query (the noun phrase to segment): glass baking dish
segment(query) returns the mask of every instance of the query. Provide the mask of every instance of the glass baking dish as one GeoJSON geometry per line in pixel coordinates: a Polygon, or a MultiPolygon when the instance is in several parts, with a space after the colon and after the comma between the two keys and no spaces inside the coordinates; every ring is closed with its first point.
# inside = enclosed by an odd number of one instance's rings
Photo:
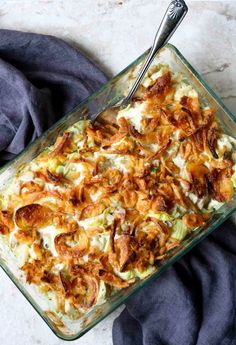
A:
{"type": "MultiPolygon", "coordinates": [[[[231,201],[227,203],[215,212],[213,216],[210,220],[207,227],[203,229],[198,229],[193,232],[182,242],[180,246],[169,252],[167,257],[159,263],[158,270],[150,276],[143,280],[135,282],[132,286],[117,292],[107,299],[105,303],[99,306],[94,307],[83,315],[79,320],[73,320],[53,313],[48,310],[49,306],[45,297],[38,292],[34,286],[26,284],[21,272],[17,267],[11,253],[7,251],[3,239],[0,239],[0,265],[14,283],[57,336],[65,340],[74,340],[80,337],[119,306],[135,292],[152,280],[156,278],[172,264],[180,258],[227,219],[236,209],[236,196],[231,201]]],[[[96,113],[120,100],[127,92],[130,86],[130,80],[136,76],[148,52],[145,53],[95,93],[78,105],[75,109],[65,116],[38,139],[30,145],[12,161],[3,167],[0,171],[0,190],[6,188],[14,175],[21,166],[30,161],[46,147],[52,144],[60,133],[77,121],[82,118],[93,118],[96,113]]],[[[226,133],[236,138],[236,118],[227,108],[201,77],[174,46],[168,44],[159,52],[153,63],[168,63],[172,70],[181,72],[188,81],[199,92],[202,102],[208,104],[217,110],[217,117],[223,128],[226,133]]]]}

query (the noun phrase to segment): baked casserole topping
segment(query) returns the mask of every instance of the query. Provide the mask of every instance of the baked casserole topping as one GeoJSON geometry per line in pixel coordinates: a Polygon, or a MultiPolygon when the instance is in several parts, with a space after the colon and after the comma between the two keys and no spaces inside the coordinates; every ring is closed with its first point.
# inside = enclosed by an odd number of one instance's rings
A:
{"type": "Polygon", "coordinates": [[[48,148],[18,172],[11,184],[0,196],[0,235],[8,244],[29,284],[35,284],[55,305],[55,310],[76,319],[85,311],[94,305],[103,303],[115,290],[127,287],[137,279],[142,279],[158,269],[158,263],[192,231],[200,227],[205,227],[213,212],[233,197],[236,185],[236,140],[223,132],[215,116],[215,110],[203,105],[197,92],[187,83],[182,75],[172,72],[167,65],[156,65],[151,68],[130,105],[125,109],[121,109],[116,117],[107,115],[96,124],[86,120],[79,121],[65,131],[56,141],[54,145],[48,148]]]}

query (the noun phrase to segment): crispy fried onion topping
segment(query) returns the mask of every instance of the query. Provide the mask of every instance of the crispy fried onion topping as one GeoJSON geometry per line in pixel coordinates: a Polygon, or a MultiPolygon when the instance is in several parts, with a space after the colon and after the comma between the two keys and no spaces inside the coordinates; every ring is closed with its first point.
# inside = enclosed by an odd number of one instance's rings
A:
{"type": "Polygon", "coordinates": [[[120,288],[124,288],[129,286],[131,284],[128,282],[123,280],[114,273],[111,266],[110,266],[108,262],[108,257],[104,257],[100,259],[100,263],[94,263],[92,262],[88,264],[80,265],[73,265],[71,269],[74,275],[79,274],[81,274],[85,272],[88,274],[92,275],[94,277],[103,281],[109,285],[113,287],[120,288]],[[104,264],[105,259],[107,262],[104,264]]]}
{"type": "Polygon", "coordinates": [[[70,134],[69,132],[65,132],[62,137],[58,137],[58,138],[55,144],[53,149],[50,153],[50,156],[53,157],[54,157],[62,153],[71,145],[70,134]]]}
{"type": "Polygon", "coordinates": [[[78,228],[78,229],[72,232],[64,233],[62,233],[56,236],[54,241],[55,243],[55,247],[58,253],[59,254],[64,257],[71,258],[78,258],[84,255],[85,255],[88,250],[89,245],[89,241],[88,237],[86,233],[82,228],[78,228]]]}
{"type": "Polygon", "coordinates": [[[185,95],[178,101],[176,78],[172,78],[172,74],[169,70],[146,87],[142,86],[128,108],[117,115],[118,108],[108,112],[96,122],[78,123],[59,137],[51,148],[38,156],[29,167],[32,178],[18,174],[15,191],[0,198],[0,235],[12,236],[19,246],[23,245],[25,261],[22,267],[28,282],[39,285],[44,292],[54,291],[60,312],[66,313],[69,305],[77,310],[89,308],[97,303],[100,287],[105,285],[108,294],[117,289],[129,287],[141,273],[148,272],[150,267],[156,265],[167,256],[167,252],[181,244],[181,239],[172,238],[173,230],[177,231],[179,223],[190,234],[193,229],[206,226],[211,213],[209,206],[210,201],[227,202],[233,197],[234,189],[232,178],[234,171],[231,144],[220,149],[220,142],[222,131],[215,117],[214,109],[202,107],[198,96],[190,97],[185,95]],[[132,117],[137,109],[137,117],[132,117]]]}
{"type": "Polygon", "coordinates": [[[171,74],[169,71],[167,72],[158,78],[157,79],[154,84],[149,87],[148,88],[146,95],[147,98],[149,98],[162,95],[166,93],[170,87],[171,85],[171,74]]]}
{"type": "Polygon", "coordinates": [[[9,234],[9,233],[12,229],[13,225],[12,214],[13,213],[7,210],[5,211],[0,211],[0,234],[5,235],[9,234]]]}

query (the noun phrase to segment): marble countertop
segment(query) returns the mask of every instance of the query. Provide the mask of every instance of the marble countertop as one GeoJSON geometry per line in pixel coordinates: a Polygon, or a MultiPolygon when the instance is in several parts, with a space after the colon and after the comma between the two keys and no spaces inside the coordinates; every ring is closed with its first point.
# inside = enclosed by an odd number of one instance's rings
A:
{"type": "MultiPolygon", "coordinates": [[[[152,44],[153,37],[162,16],[169,1],[143,0],[30,0],[0,0],[0,28],[12,29],[56,35],[80,48],[111,77],[117,73],[131,62],[152,44]]],[[[232,111],[236,113],[236,5],[236,1],[187,1],[189,8],[189,13],[171,41],[204,77],[232,111]]],[[[53,334],[1,269],[0,271],[0,294],[1,306],[0,321],[1,325],[0,336],[0,344],[9,345],[37,345],[41,344],[58,345],[65,343],[53,334]]],[[[74,342],[79,345],[112,345],[112,323],[115,317],[119,315],[121,307],[80,339],[74,342]]]]}

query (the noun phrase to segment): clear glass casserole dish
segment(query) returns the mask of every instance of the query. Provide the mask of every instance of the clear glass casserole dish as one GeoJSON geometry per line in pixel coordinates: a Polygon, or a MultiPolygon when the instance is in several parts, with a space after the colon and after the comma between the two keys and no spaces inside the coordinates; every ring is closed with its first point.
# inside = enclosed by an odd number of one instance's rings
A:
{"type": "MultiPolygon", "coordinates": [[[[7,251],[3,241],[0,238],[0,265],[19,289],[56,335],[65,340],[74,340],[80,337],[125,301],[130,296],[151,280],[157,277],[163,271],[180,258],[195,245],[210,233],[226,219],[236,210],[236,196],[231,201],[225,204],[214,213],[206,228],[196,230],[190,234],[182,241],[180,246],[169,252],[167,257],[160,262],[158,270],[148,277],[135,283],[127,288],[117,292],[107,299],[105,303],[101,305],[93,307],[78,320],[72,320],[64,316],[59,317],[52,313],[46,299],[33,286],[26,284],[22,273],[17,267],[11,253],[7,251]]],[[[93,120],[93,116],[104,108],[115,103],[124,96],[130,86],[130,79],[134,78],[146,56],[146,52],[123,71],[63,118],[47,131],[38,139],[13,160],[0,170],[0,191],[8,186],[12,178],[20,167],[30,161],[44,149],[53,143],[59,134],[80,119],[89,118],[93,120]]],[[[173,71],[181,72],[188,81],[198,91],[202,102],[217,110],[217,118],[226,134],[236,138],[236,118],[224,105],[218,97],[185,59],[176,48],[168,44],[156,57],[154,63],[167,63],[173,71]]]]}

